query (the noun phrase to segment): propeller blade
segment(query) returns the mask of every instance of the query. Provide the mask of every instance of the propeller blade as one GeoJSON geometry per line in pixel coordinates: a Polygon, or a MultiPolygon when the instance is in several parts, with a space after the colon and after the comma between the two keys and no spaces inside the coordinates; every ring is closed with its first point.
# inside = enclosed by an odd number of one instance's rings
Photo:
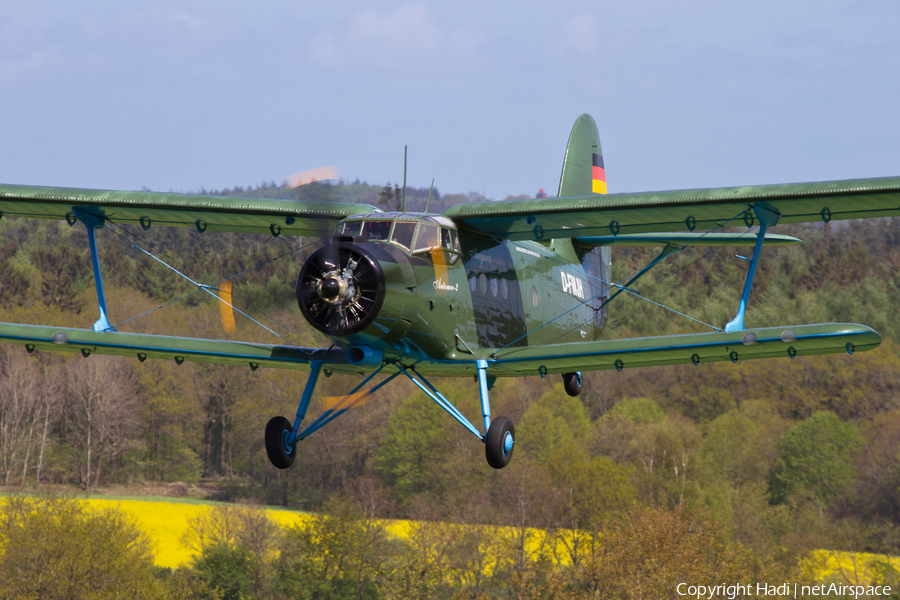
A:
{"type": "Polygon", "coordinates": [[[223,325],[223,328],[226,333],[233,333],[236,329],[233,307],[232,306],[232,283],[229,279],[219,284],[219,296],[221,300],[219,304],[221,320],[223,325]]]}
{"type": "Polygon", "coordinates": [[[435,245],[430,248],[430,252],[433,260],[435,283],[438,284],[435,289],[436,289],[438,294],[445,294],[446,292],[439,284],[449,285],[449,280],[447,274],[447,266],[445,254],[443,248],[439,245],[435,245]]]}
{"type": "Polygon", "coordinates": [[[333,180],[340,178],[337,168],[333,166],[324,166],[310,169],[296,173],[288,177],[286,181],[290,188],[294,188],[318,181],[333,180]]]}
{"type": "Polygon", "coordinates": [[[368,398],[371,394],[371,391],[366,391],[362,392],[358,392],[344,396],[322,396],[322,406],[326,410],[335,410],[348,409],[358,405],[362,405],[368,403],[368,398]]]}

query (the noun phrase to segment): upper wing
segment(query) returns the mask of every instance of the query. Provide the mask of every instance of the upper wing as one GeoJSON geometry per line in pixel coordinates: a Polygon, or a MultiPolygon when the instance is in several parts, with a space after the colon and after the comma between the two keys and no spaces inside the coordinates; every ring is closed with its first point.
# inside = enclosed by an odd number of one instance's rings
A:
{"type": "Polygon", "coordinates": [[[199,230],[317,236],[329,234],[341,219],[349,215],[377,212],[376,208],[370,205],[254,198],[248,198],[134,191],[107,191],[0,184],[0,216],[53,219],[75,221],[74,208],[78,208],[113,222],[127,224],[186,226],[195,227],[199,230]]]}
{"type": "Polygon", "coordinates": [[[780,215],[779,223],[807,222],[882,217],[900,215],[900,177],[889,177],[825,182],[786,184],[584,196],[562,198],[461,204],[450,208],[443,214],[456,222],[509,240],[532,240],[641,233],[704,230],[742,225],[752,226],[757,222],[752,209],[759,205],[780,215]]]}

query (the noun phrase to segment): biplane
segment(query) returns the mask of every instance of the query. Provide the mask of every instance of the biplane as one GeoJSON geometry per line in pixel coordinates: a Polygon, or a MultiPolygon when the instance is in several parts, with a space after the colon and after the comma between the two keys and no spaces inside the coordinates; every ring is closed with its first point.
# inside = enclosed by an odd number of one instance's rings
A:
{"type": "MultiPolygon", "coordinates": [[[[562,376],[567,394],[578,395],[584,371],[755,359],[864,351],[876,347],[882,338],[868,326],[842,323],[806,324],[745,328],[744,317],[763,246],[801,243],[795,238],[768,232],[776,224],[895,216],[900,214],[900,177],[637,193],[607,194],[605,171],[597,127],[589,114],[578,117],[568,140],[557,198],[459,204],[441,213],[383,212],[371,205],[127,191],[104,191],[12,185],[0,185],[0,217],[58,219],[87,227],[100,315],[92,330],[9,323],[0,323],[0,340],[35,349],[156,359],[309,370],[309,375],[293,419],[274,416],[265,428],[265,445],[272,464],[285,469],[295,461],[298,443],[397,377],[407,378],[484,444],[487,461],[494,468],[506,467],[513,453],[516,429],[510,419],[490,413],[490,391],[497,377],[562,376]],[[194,227],[201,233],[244,232],[321,238],[321,245],[300,266],[295,292],[302,316],[331,343],[313,347],[116,332],[107,315],[95,230],[115,224],[194,227]],[[732,321],[708,332],[612,340],[601,339],[611,302],[621,295],[641,295],[634,284],[647,271],[686,246],[752,246],[745,283],[732,321]],[[475,425],[430,382],[431,377],[473,377],[481,400],[482,426],[475,425]],[[362,381],[315,420],[306,419],[320,373],[355,373],[362,381]],[[636,245],[659,247],[659,255],[631,277],[618,282],[611,281],[611,248],[636,245]]],[[[228,289],[192,282],[230,306],[228,289]]]]}

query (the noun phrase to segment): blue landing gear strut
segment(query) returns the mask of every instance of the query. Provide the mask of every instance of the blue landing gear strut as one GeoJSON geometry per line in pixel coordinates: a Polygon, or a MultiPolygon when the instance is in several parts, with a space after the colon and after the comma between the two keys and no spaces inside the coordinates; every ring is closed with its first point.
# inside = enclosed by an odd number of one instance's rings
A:
{"type": "Polygon", "coordinates": [[[315,387],[324,364],[322,361],[310,361],[310,374],[299,403],[294,424],[282,416],[274,417],[268,422],[265,434],[265,443],[268,456],[273,465],[281,469],[286,469],[292,465],[296,456],[296,446],[298,442],[332,421],[398,376],[399,372],[394,374],[365,392],[359,394],[359,390],[372,380],[384,368],[383,364],[346,395],[304,429],[300,430],[301,424],[306,415],[315,387]]]}
{"type": "Polygon", "coordinates": [[[491,421],[491,416],[488,392],[492,386],[494,378],[487,376],[488,361],[484,360],[477,360],[478,380],[485,432],[483,436],[474,425],[433,386],[419,373],[412,374],[402,367],[398,367],[413,383],[468,430],[485,443],[485,451],[487,460],[490,466],[497,469],[505,467],[511,459],[514,445],[515,431],[511,420],[500,415],[491,421]]]}
{"type": "Polygon", "coordinates": [[[401,374],[405,375],[420,389],[473,434],[484,442],[487,461],[493,467],[499,469],[505,467],[510,461],[514,445],[515,431],[511,420],[506,417],[500,416],[491,421],[488,393],[495,378],[487,376],[488,362],[479,359],[476,363],[485,431],[484,435],[429,382],[419,373],[396,364],[397,371],[367,391],[359,393],[387,364],[382,364],[360,384],[309,425],[301,431],[300,426],[305,417],[323,365],[323,361],[310,361],[310,374],[299,403],[294,423],[281,416],[272,418],[266,426],[265,443],[268,456],[274,466],[285,469],[292,465],[296,456],[296,444],[345,412],[401,374]]]}

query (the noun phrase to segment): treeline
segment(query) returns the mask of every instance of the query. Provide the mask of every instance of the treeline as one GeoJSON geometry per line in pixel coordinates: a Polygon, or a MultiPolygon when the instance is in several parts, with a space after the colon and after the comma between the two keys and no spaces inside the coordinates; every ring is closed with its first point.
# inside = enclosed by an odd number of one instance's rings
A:
{"type": "MultiPolygon", "coordinates": [[[[575,564],[629,514],[703,520],[729,550],[747,558],[748,569],[769,559],[780,572],[792,572],[803,553],[820,548],[900,554],[900,359],[889,339],[877,350],[858,354],[588,373],[581,399],[566,397],[557,377],[498,380],[491,394],[493,413],[509,416],[516,424],[517,444],[511,466],[496,472],[485,464],[482,445],[412,386],[396,381],[301,444],[294,468],[279,472],[266,461],[262,432],[271,415],[293,415],[306,378],[302,372],[241,368],[26,352],[15,346],[0,347],[0,477],[6,485],[75,484],[84,489],[115,485],[169,485],[186,493],[197,485],[209,486],[220,500],[248,499],[317,511],[329,510],[362,481],[372,490],[368,515],[412,518],[425,522],[595,532],[589,550],[572,549],[575,564]]],[[[161,228],[99,231],[110,317],[124,330],[215,338],[223,336],[215,301],[133,247],[132,241],[156,252],[174,267],[207,285],[246,270],[235,282],[235,304],[294,344],[318,345],[324,342],[302,322],[292,288],[310,240],[231,234],[201,234],[191,229],[161,228]]],[[[900,265],[900,221],[887,219],[857,223],[782,227],[778,230],[805,239],[803,246],[765,249],[747,314],[747,326],[843,321],[866,323],[891,339],[897,339],[900,265]]],[[[0,222],[0,321],[90,327],[97,316],[84,227],[4,218],[0,222]]],[[[679,252],[638,282],[644,296],[719,327],[734,316],[747,265],[732,250],[701,248],[679,252]]],[[[704,329],[701,325],[624,294],[610,305],[609,335],[621,337],[704,329]]],[[[443,380],[437,387],[475,422],[480,413],[476,387],[470,380],[443,380]]],[[[654,257],[651,249],[616,250],[613,254],[614,279],[622,281],[654,257]]],[[[318,408],[358,383],[352,378],[337,375],[319,381],[318,408]]],[[[283,342],[239,316],[237,339],[283,342]]],[[[577,590],[577,574],[550,570],[567,579],[560,589],[577,590]]],[[[558,575],[535,575],[548,586],[558,575]]]]}
{"type": "MultiPolygon", "coordinates": [[[[756,597],[756,582],[815,583],[808,570],[789,569],[729,541],[726,526],[687,508],[644,507],[636,504],[602,523],[602,536],[595,531],[538,530],[512,527],[500,528],[457,522],[415,521],[401,532],[374,514],[380,492],[367,480],[358,480],[326,504],[321,511],[286,527],[277,525],[261,509],[245,505],[218,505],[192,519],[181,542],[197,552],[191,564],[175,569],[153,567],[152,543],[132,518],[118,510],[95,511],[71,498],[13,496],[0,501],[0,595],[1,599],[42,598],[47,600],[76,598],[197,599],[359,599],[504,598],[572,600],[579,598],[675,598],[672,581],[743,583],[753,591],[736,597],[756,597]],[[573,554],[576,542],[584,547],[573,554]]],[[[890,563],[876,559],[865,566],[883,571],[887,583],[900,582],[890,563]]]]}
{"type": "MultiPolygon", "coordinates": [[[[229,188],[218,190],[201,189],[199,193],[203,194],[260,198],[274,198],[316,201],[370,204],[386,211],[400,211],[402,207],[403,190],[401,182],[388,182],[383,186],[374,186],[357,179],[351,183],[341,180],[336,183],[326,182],[317,182],[293,188],[287,187],[286,182],[276,186],[275,181],[254,186],[229,188]]],[[[485,197],[477,193],[442,195],[437,188],[417,188],[408,186],[405,191],[408,212],[424,212],[427,206],[429,214],[440,213],[453,205],[473,201],[487,201],[485,197]]]]}

